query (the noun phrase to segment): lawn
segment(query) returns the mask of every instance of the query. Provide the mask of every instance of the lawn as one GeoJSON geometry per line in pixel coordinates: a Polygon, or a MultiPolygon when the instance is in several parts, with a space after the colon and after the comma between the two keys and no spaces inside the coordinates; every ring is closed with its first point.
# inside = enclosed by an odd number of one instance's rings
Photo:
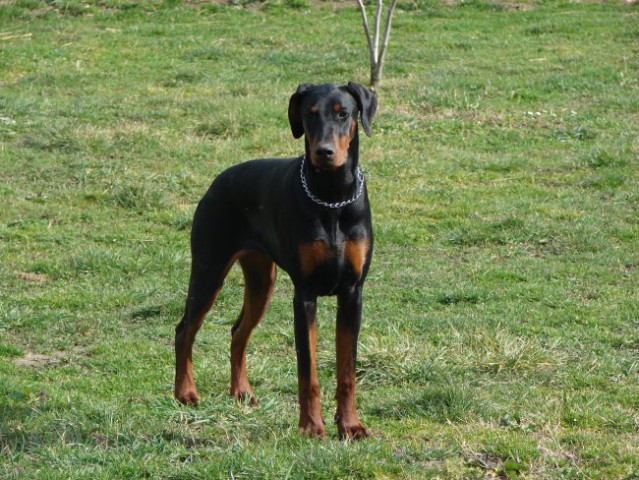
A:
{"type": "Polygon", "coordinates": [[[421,478],[639,479],[639,3],[400,0],[394,21],[372,137],[362,139],[361,154],[373,211],[377,247],[365,291],[358,374],[358,406],[373,437],[362,442],[340,442],[334,424],[334,298],[320,300],[318,366],[328,437],[320,441],[299,436],[291,281],[280,271],[270,309],[249,344],[248,371],[260,404],[256,409],[228,398],[230,329],[242,305],[242,273],[235,267],[195,343],[195,373],[202,402],[197,409],[173,401],[173,330],[182,314],[189,272],[188,238],[193,209],[217,172],[252,157],[301,155],[304,144],[291,136],[287,118],[288,99],[300,82],[368,81],[368,52],[356,3],[294,0],[211,2],[96,0],[2,0],[0,4],[0,475],[2,479],[421,478]]]}

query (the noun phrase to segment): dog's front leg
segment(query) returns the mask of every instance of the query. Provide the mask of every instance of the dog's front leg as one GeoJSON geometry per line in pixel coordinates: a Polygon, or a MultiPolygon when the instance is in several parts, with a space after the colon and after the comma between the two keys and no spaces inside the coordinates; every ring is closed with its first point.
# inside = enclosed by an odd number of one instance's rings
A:
{"type": "Polygon", "coordinates": [[[355,401],[356,366],[357,345],[362,313],[362,289],[361,284],[347,289],[338,294],[338,306],[336,332],[336,366],[337,384],[336,395],[337,403],[336,420],[339,436],[343,438],[356,439],[368,437],[369,432],[360,421],[356,410],[355,401]]]}
{"type": "Polygon", "coordinates": [[[316,370],[316,348],[317,326],[316,318],[317,302],[316,296],[296,290],[294,301],[294,322],[295,340],[297,359],[300,412],[299,431],[312,436],[322,437],[326,434],[320,406],[320,388],[316,370]]]}

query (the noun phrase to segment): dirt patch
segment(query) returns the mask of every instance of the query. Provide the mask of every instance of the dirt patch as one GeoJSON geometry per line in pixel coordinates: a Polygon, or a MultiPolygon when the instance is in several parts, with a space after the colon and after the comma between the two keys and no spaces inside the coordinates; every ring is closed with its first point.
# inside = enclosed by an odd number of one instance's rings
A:
{"type": "Polygon", "coordinates": [[[62,361],[65,352],[56,352],[48,355],[29,352],[25,356],[14,359],[14,363],[18,366],[39,369],[59,365],[62,361]]]}
{"type": "Polygon", "coordinates": [[[13,274],[20,279],[32,283],[41,283],[39,284],[45,283],[49,280],[47,276],[42,274],[27,272],[23,272],[17,271],[13,274]]]}
{"type": "Polygon", "coordinates": [[[59,366],[63,364],[72,364],[75,357],[84,353],[83,347],[76,347],[72,349],[64,351],[54,351],[47,354],[43,354],[32,352],[27,352],[24,356],[13,359],[14,364],[20,367],[40,369],[59,366]]]}

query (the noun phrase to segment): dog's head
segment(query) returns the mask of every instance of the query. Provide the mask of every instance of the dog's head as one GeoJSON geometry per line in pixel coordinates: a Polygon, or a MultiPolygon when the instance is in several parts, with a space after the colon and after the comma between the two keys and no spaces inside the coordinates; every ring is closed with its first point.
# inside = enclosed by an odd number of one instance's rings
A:
{"type": "Polygon", "coordinates": [[[311,84],[300,84],[290,100],[288,114],[292,132],[295,139],[305,135],[309,146],[310,163],[316,167],[329,170],[337,168],[345,164],[348,158],[348,149],[358,132],[358,118],[360,118],[366,135],[371,136],[370,124],[377,108],[377,100],[372,91],[356,83],[350,82],[343,86],[332,84],[315,85],[311,84]]]}

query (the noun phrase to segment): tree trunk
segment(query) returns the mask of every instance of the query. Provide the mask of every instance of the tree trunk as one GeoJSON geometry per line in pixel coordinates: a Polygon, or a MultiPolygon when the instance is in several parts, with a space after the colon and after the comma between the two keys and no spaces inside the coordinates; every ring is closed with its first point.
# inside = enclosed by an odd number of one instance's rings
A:
{"type": "Polygon", "coordinates": [[[370,82],[370,87],[373,92],[377,93],[381,85],[382,69],[381,64],[377,63],[371,67],[370,82]]]}

